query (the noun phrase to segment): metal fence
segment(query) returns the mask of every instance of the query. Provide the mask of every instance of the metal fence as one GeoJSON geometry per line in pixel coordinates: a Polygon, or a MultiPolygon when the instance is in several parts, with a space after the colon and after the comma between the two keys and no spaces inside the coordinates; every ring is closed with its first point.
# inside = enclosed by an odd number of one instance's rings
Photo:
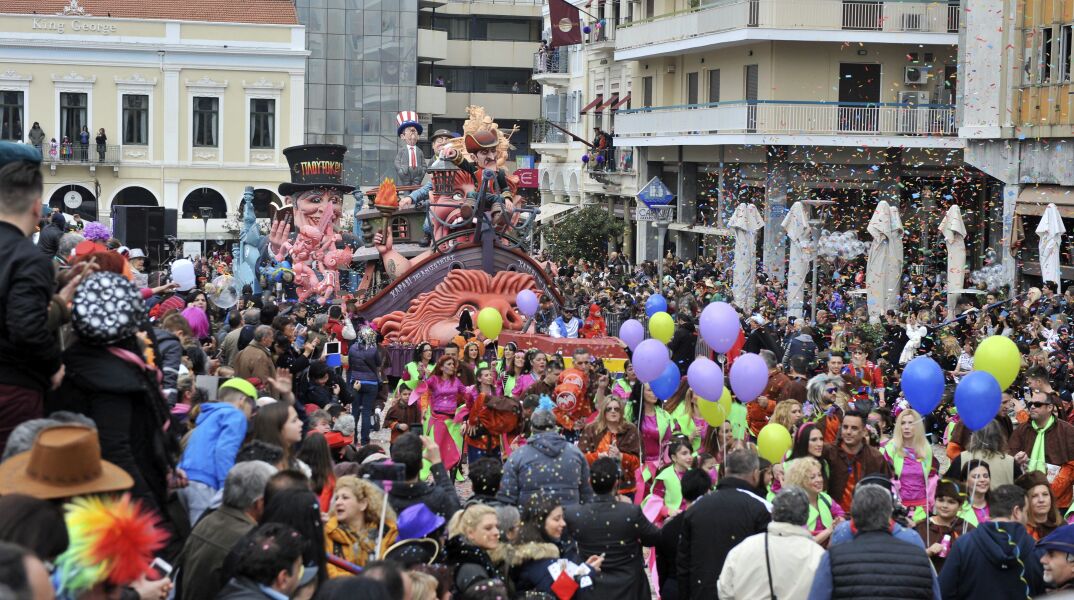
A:
{"type": "MultiPolygon", "coordinates": [[[[622,323],[632,317],[619,314],[605,313],[605,319],[607,327],[608,335],[617,337],[622,323]]],[[[695,348],[696,356],[710,356],[711,350],[698,334],[696,349],[695,348]]],[[[637,318],[647,330],[647,323],[648,319],[644,315],[637,318]]]]}
{"type": "Polygon", "coordinates": [[[568,128],[568,124],[561,122],[554,122],[542,119],[534,122],[534,133],[531,144],[564,144],[568,142],[568,136],[562,131],[551,125],[553,123],[564,129],[568,128]]]}
{"type": "Polygon", "coordinates": [[[568,74],[568,52],[562,48],[555,48],[536,52],[533,56],[533,75],[550,74],[568,74]]]}
{"type": "Polygon", "coordinates": [[[79,144],[62,144],[53,148],[47,145],[36,146],[42,153],[43,162],[61,164],[106,164],[113,165],[120,163],[121,151],[121,145],[112,145],[98,146],[94,144],[83,146],[79,144]]]}

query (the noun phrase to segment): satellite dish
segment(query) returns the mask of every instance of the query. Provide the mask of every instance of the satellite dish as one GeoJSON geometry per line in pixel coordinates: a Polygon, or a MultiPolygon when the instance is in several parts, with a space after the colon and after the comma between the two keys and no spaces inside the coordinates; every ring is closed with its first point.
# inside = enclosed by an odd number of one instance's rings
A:
{"type": "Polygon", "coordinates": [[[78,192],[73,190],[65,193],[63,200],[65,206],[71,209],[75,209],[80,207],[82,203],[82,195],[78,192]]]}

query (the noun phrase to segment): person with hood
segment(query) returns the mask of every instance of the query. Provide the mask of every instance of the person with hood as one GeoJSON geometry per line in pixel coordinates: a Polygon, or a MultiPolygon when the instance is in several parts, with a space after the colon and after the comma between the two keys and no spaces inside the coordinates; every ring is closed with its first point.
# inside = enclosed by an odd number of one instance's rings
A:
{"type": "Polygon", "coordinates": [[[202,402],[196,424],[187,442],[179,466],[186,473],[189,484],[179,492],[188,511],[190,524],[195,524],[203,513],[208,509],[216,492],[222,488],[246,435],[248,420],[253,412],[258,391],[246,379],[232,378],[222,383],[217,394],[217,402],[202,402]]]}
{"type": "Polygon", "coordinates": [[[59,391],[46,402],[46,413],[67,410],[88,416],[97,424],[103,458],[123,468],[134,480],[132,495],[163,516],[168,494],[167,478],[178,446],[163,426],[169,419],[168,407],[159,387],[159,371],[148,358],[147,347],[142,340],[145,335],[140,329],[146,318],[145,306],[139,290],[123,276],[112,272],[98,272],[85,279],[79,286],[74,298],[72,324],[79,339],[62,354],[67,369],[59,391]]]}
{"type": "Polygon", "coordinates": [[[513,451],[504,466],[498,499],[507,504],[522,505],[532,496],[542,490],[551,494],[555,500],[568,507],[589,501],[594,496],[589,480],[590,476],[588,463],[584,454],[557,431],[556,417],[549,408],[540,408],[531,416],[530,423],[533,434],[525,445],[513,451]]]}
{"type": "Polygon", "coordinates": [[[401,483],[396,482],[389,492],[388,503],[397,514],[401,514],[406,508],[419,503],[425,504],[431,510],[445,519],[449,519],[461,506],[456,490],[441,460],[440,449],[432,439],[420,436],[415,432],[408,432],[398,437],[391,445],[390,454],[392,462],[404,465],[406,481],[401,483]],[[423,456],[431,465],[430,470],[435,483],[431,484],[420,479],[423,460],[423,456]]]}
{"type": "Polygon", "coordinates": [[[579,337],[584,338],[595,338],[607,336],[607,326],[600,307],[597,303],[590,304],[588,315],[581,329],[579,337]]]}
{"type": "Polygon", "coordinates": [[[566,523],[578,545],[577,554],[588,558],[587,563],[600,556],[599,572],[591,574],[594,586],[583,588],[576,596],[577,600],[604,598],[614,598],[618,600],[649,600],[652,596],[642,553],[643,546],[654,547],[661,541],[661,532],[646,516],[639,505],[619,501],[616,496],[617,486],[621,477],[619,463],[611,458],[603,457],[596,460],[591,467],[591,484],[596,498],[590,503],[570,508],[565,514],[566,523]]]}
{"type": "Polygon", "coordinates": [[[811,327],[806,326],[801,328],[798,334],[791,338],[783,354],[782,363],[784,368],[787,368],[792,357],[797,356],[804,356],[807,365],[813,365],[816,360],[818,347],[813,337],[813,331],[811,327]]]}
{"type": "Polygon", "coordinates": [[[60,240],[66,231],[66,219],[62,213],[56,212],[51,215],[49,219],[49,223],[42,229],[38,238],[37,243],[39,250],[51,259],[56,256],[60,240]]]}
{"type": "Polygon", "coordinates": [[[547,334],[554,338],[578,338],[580,329],[582,325],[582,321],[577,318],[575,306],[570,305],[565,305],[562,309],[561,316],[555,319],[549,326],[547,334]]]}
{"type": "Polygon", "coordinates": [[[1010,484],[1000,486],[991,491],[990,521],[979,524],[976,529],[959,537],[952,545],[940,576],[940,587],[944,600],[955,600],[983,598],[1019,598],[1038,595],[1044,591],[1043,568],[1037,556],[1035,543],[1025,528],[1027,498],[1025,491],[1019,486],[1010,484]]]}

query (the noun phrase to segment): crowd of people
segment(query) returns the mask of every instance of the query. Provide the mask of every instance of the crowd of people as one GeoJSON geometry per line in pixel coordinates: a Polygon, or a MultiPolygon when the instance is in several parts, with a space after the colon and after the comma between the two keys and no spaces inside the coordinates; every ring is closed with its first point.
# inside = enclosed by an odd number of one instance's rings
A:
{"type": "Polygon", "coordinates": [[[125,248],[93,222],[79,231],[59,215],[42,215],[40,157],[23,145],[0,146],[0,353],[0,598],[134,599],[437,598],[939,598],[1032,597],[1074,587],[1074,425],[1070,321],[1074,299],[1048,283],[1011,299],[998,292],[966,297],[949,314],[941,285],[922,277],[904,277],[900,307],[876,325],[849,298],[856,277],[844,275],[823,286],[815,320],[789,317],[779,281],[760,278],[757,312],[741,315],[744,334],[722,361],[757,352],[769,367],[768,386],[754,402],[734,402],[725,421],[710,422],[684,376],[699,350],[696,321],[706,303],[727,299],[726,268],[716,259],[666,260],[662,282],[652,262],[635,266],[614,252],[599,266],[580,259],[546,264],[567,301],[559,311],[546,297],[534,317],[535,330],[553,337],[595,339],[566,357],[484,339],[463,310],[454,341],[415,344],[405,365],[393,371],[384,340],[349,300],[320,307],[248,291],[226,308],[208,282],[229,265],[202,259],[197,281],[181,285],[148,268],[143,251],[125,248]],[[1013,338],[1022,351],[1025,367],[992,422],[975,432],[961,424],[948,394],[938,410],[923,416],[907,404],[898,387],[902,365],[922,354],[941,363],[951,388],[973,368],[973,349],[988,334],[1013,338]],[[677,324],[668,348],[684,379],[667,399],[639,380],[631,364],[604,361],[593,354],[626,318],[644,318],[647,297],[662,291],[677,324]],[[781,461],[759,458],[756,437],[769,422],[785,426],[794,443],[781,461]]]}

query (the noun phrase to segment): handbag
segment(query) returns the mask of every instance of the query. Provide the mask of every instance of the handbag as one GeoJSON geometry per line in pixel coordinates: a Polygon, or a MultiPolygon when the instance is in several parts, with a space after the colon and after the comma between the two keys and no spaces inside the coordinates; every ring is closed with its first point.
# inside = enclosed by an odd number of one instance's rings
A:
{"type": "Polygon", "coordinates": [[[356,333],[352,321],[348,318],[343,318],[343,327],[341,333],[342,339],[349,341],[356,339],[356,333]]]}

